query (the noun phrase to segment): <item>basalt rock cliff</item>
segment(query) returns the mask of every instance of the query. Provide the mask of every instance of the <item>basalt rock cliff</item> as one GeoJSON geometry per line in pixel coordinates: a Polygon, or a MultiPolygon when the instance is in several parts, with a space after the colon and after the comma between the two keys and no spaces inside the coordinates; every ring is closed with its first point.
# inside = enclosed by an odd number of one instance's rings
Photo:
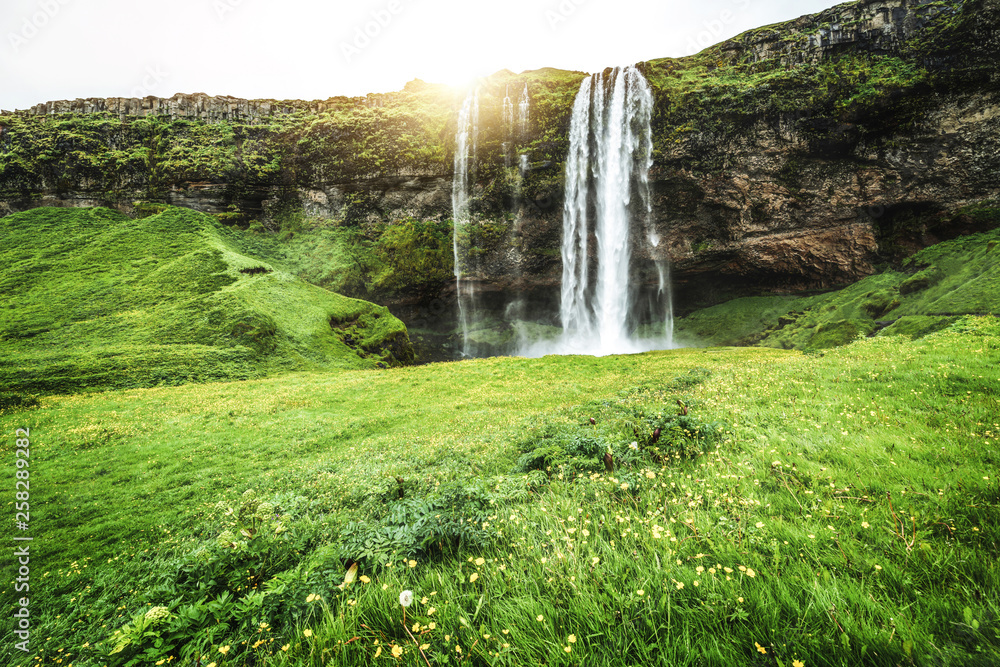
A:
{"type": "MultiPolygon", "coordinates": [[[[995,226],[1000,185],[1000,9],[998,0],[862,0],[743,34],[693,56],[649,61],[639,65],[654,90],[653,216],[633,233],[636,285],[656,285],[655,260],[670,258],[682,303],[701,303],[740,293],[821,289],[853,282],[936,241],[995,226]]],[[[464,93],[414,80],[402,92],[313,102],[253,101],[203,95],[53,102],[0,116],[0,215],[41,205],[105,205],[136,214],[161,204],[186,205],[262,234],[278,230],[290,214],[355,231],[372,247],[381,247],[387,231],[402,223],[446,226],[451,216],[451,184],[456,116],[464,93]]],[[[563,163],[572,102],[584,73],[540,70],[517,75],[503,71],[481,82],[479,147],[473,169],[470,278],[503,309],[515,293],[553,301],[560,276],[563,163]],[[500,109],[506,88],[528,85],[532,112],[527,134],[512,136],[500,109]]],[[[421,290],[398,287],[373,296],[396,305],[424,306],[452,290],[445,269],[431,284],[414,276],[421,290]]],[[[380,267],[393,265],[391,247],[380,267]]],[[[308,233],[308,223],[285,235],[308,233]]]]}

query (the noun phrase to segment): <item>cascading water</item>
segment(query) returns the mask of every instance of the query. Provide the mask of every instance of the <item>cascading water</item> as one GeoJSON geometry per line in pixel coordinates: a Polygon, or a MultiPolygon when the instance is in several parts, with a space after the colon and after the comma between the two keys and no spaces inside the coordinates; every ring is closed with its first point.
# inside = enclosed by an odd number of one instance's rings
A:
{"type": "Polygon", "coordinates": [[[523,139],[528,134],[529,126],[530,103],[527,82],[520,97],[518,107],[518,125],[519,137],[523,139]]]}
{"type": "Polygon", "coordinates": [[[462,269],[467,259],[460,244],[460,233],[470,219],[469,206],[470,172],[474,173],[478,142],[479,104],[478,90],[469,93],[460,110],[457,124],[452,196],[454,268],[458,308],[459,324],[462,331],[462,356],[470,356],[469,327],[475,311],[475,295],[474,286],[470,283],[462,281],[462,269]]]}
{"type": "MultiPolygon", "coordinates": [[[[603,355],[672,347],[672,315],[668,316],[666,335],[658,340],[638,339],[635,332],[640,324],[649,323],[652,313],[636,301],[630,282],[632,243],[630,231],[635,216],[645,216],[647,224],[651,211],[648,173],[652,163],[651,117],[653,100],[649,84],[634,66],[614,69],[606,80],[602,73],[584,79],[574,104],[570,130],[570,148],[566,164],[566,184],[563,220],[561,315],[563,334],[554,352],[603,355]],[[594,240],[596,260],[590,267],[591,236],[594,240]]],[[[656,263],[660,269],[662,297],[668,313],[672,312],[668,264],[664,260],[656,263]]]]}
{"type": "Polygon", "coordinates": [[[502,145],[505,167],[508,171],[511,167],[511,151],[512,143],[511,139],[515,122],[514,115],[514,105],[510,96],[509,83],[506,88],[506,93],[503,102],[502,118],[504,131],[504,141],[502,145]]]}

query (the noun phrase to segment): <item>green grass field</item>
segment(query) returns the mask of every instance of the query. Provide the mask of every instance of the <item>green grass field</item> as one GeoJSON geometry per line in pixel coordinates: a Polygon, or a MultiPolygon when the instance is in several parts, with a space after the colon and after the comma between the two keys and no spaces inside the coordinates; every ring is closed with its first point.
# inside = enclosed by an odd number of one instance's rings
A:
{"type": "Polygon", "coordinates": [[[413,360],[404,325],[385,308],[328,292],[238,250],[215,219],[188,209],[170,208],[154,216],[133,220],[108,209],[41,208],[4,217],[0,222],[4,243],[0,249],[0,388],[17,394],[50,393],[261,377],[278,371],[354,369],[393,365],[413,360]]]}
{"type": "MultiPolygon", "coordinates": [[[[0,413],[4,460],[15,461],[15,428],[30,428],[32,641],[28,654],[3,644],[3,664],[60,665],[407,665],[995,665],[1000,663],[1000,447],[1000,325],[994,317],[969,317],[916,341],[900,336],[871,338],[817,354],[758,348],[693,349],[609,358],[492,359],[409,368],[292,374],[266,379],[42,397],[38,408],[0,413]],[[405,610],[398,597],[406,589],[415,599],[405,610]]],[[[3,559],[4,598],[13,601],[13,557],[3,559]]],[[[12,490],[4,505],[15,515],[12,490]]]]}

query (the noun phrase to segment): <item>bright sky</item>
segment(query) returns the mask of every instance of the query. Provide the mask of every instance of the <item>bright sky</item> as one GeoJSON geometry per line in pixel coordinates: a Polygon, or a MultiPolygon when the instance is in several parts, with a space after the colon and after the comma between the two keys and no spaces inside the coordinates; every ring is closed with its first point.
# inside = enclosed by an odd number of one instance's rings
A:
{"type": "Polygon", "coordinates": [[[835,5],[833,0],[482,0],[5,0],[0,23],[0,109],[22,109],[43,101],[84,97],[170,96],[177,92],[279,99],[315,99],[398,90],[411,79],[460,85],[505,68],[514,72],[549,67],[587,71],[661,57],[686,55],[748,29],[794,18],[835,5]]]}

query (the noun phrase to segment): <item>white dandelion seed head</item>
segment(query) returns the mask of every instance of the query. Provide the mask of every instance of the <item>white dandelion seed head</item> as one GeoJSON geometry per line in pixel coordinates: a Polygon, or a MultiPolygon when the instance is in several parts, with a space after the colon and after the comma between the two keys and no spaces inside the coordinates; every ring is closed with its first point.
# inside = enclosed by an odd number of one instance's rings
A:
{"type": "Polygon", "coordinates": [[[400,604],[404,607],[408,607],[412,604],[413,600],[413,592],[409,590],[405,590],[400,593],[399,600],[400,604]]]}

